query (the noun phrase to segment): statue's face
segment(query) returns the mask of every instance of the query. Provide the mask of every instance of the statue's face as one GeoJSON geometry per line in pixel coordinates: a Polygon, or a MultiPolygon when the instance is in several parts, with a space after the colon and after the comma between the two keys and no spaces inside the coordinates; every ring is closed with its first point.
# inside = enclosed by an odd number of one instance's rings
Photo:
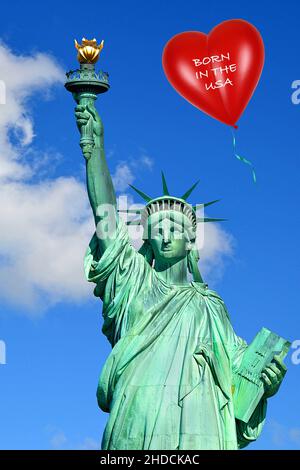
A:
{"type": "Polygon", "coordinates": [[[155,259],[165,260],[171,262],[175,262],[187,256],[188,252],[191,248],[187,233],[191,226],[191,225],[186,216],[175,211],[171,211],[167,212],[163,211],[151,215],[148,220],[148,231],[149,241],[153,250],[155,259]]]}

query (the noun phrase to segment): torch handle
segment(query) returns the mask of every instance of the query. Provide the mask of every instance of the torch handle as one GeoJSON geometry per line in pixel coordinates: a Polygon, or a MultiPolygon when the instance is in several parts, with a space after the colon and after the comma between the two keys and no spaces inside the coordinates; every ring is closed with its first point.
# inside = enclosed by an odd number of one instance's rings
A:
{"type": "MultiPolygon", "coordinates": [[[[91,117],[87,123],[87,124],[81,127],[80,147],[81,147],[83,153],[85,158],[88,159],[90,158],[95,144],[94,140],[93,129],[93,118],[91,117]]],[[[86,107],[87,105],[94,106],[94,103],[97,98],[96,94],[88,92],[81,92],[76,95],[76,100],[79,105],[86,107]]]]}

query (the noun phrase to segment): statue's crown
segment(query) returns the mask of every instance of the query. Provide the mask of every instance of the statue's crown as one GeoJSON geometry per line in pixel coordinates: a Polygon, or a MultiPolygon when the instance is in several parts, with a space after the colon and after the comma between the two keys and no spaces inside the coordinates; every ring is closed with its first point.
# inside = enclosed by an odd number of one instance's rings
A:
{"type": "Polygon", "coordinates": [[[154,199],[132,185],[128,185],[137,192],[147,203],[143,209],[119,209],[118,212],[124,212],[128,214],[135,214],[141,217],[137,220],[131,220],[126,222],[127,225],[142,225],[145,227],[148,217],[152,214],[157,212],[174,210],[175,211],[183,213],[190,221],[195,231],[197,227],[197,222],[205,222],[223,221],[227,219],[201,217],[197,217],[196,211],[204,208],[219,201],[219,199],[208,202],[195,205],[189,204],[186,200],[197,185],[199,181],[193,184],[181,197],[177,197],[170,195],[164,174],[162,173],[162,179],[163,195],[155,198],[154,199]]]}

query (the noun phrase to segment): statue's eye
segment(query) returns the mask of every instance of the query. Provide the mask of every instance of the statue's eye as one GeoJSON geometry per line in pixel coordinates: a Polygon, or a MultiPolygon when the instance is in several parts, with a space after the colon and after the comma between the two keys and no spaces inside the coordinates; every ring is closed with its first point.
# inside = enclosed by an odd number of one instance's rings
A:
{"type": "Polygon", "coordinates": [[[163,231],[160,227],[159,229],[154,229],[153,234],[154,237],[161,236],[163,235],[163,231]]]}

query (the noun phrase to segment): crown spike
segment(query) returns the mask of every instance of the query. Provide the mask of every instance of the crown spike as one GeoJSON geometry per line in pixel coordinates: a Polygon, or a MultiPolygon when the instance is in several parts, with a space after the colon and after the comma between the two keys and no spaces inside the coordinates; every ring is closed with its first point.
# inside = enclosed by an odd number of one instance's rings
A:
{"type": "Polygon", "coordinates": [[[229,219],[215,218],[211,218],[203,217],[205,218],[197,217],[197,222],[215,222],[222,221],[226,221],[229,219]]]}
{"type": "Polygon", "coordinates": [[[170,195],[167,185],[165,177],[163,172],[161,172],[162,177],[163,193],[165,195],[170,195]]]}
{"type": "Polygon", "coordinates": [[[192,187],[185,192],[183,196],[181,196],[181,200],[182,199],[186,200],[190,195],[199,182],[199,179],[198,181],[194,183],[192,187]]]}
{"type": "Polygon", "coordinates": [[[144,200],[148,202],[152,200],[152,198],[132,185],[130,183],[129,186],[139,194],[144,200]]]}
{"type": "Polygon", "coordinates": [[[215,203],[219,202],[222,199],[216,199],[218,200],[214,200],[207,203],[205,203],[194,205],[192,206],[195,211],[198,209],[205,207],[206,207],[215,203]]]}

